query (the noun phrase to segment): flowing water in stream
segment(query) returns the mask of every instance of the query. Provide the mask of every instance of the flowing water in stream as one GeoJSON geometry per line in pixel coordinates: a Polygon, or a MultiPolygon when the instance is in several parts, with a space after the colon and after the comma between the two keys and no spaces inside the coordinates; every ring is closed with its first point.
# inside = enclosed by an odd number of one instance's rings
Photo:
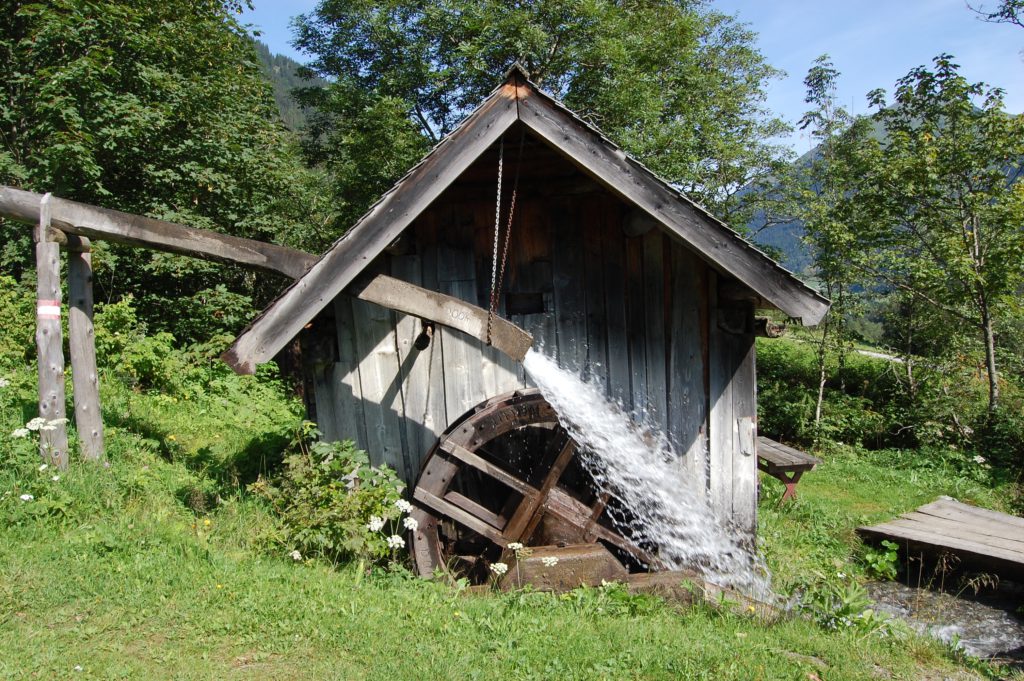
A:
{"type": "Polygon", "coordinates": [[[613,517],[621,534],[640,546],[657,546],[657,555],[667,569],[697,569],[712,583],[737,589],[761,600],[769,600],[769,581],[766,571],[751,550],[720,524],[702,494],[685,474],[679,458],[663,433],[637,427],[623,409],[608,399],[603,388],[559,367],[555,361],[531,349],[522,363],[545,398],[557,412],[561,423],[580,446],[581,457],[602,492],[608,492],[628,508],[630,517],[613,517]]]}

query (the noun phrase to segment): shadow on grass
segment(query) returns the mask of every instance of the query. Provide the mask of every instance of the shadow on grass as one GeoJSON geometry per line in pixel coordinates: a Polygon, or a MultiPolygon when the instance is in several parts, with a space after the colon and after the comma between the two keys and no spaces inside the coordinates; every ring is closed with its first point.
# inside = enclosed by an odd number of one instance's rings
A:
{"type": "Polygon", "coordinates": [[[254,435],[239,448],[230,448],[226,455],[219,453],[209,444],[190,451],[182,446],[174,444],[173,435],[168,428],[156,424],[144,415],[122,414],[104,415],[107,426],[114,426],[136,434],[149,441],[158,453],[167,460],[181,463],[191,470],[200,473],[212,482],[211,488],[188,486],[179,491],[179,498],[187,505],[197,510],[201,510],[209,505],[213,497],[244,490],[252,482],[277,470],[283,462],[284,456],[292,437],[281,432],[264,432],[254,435]]]}

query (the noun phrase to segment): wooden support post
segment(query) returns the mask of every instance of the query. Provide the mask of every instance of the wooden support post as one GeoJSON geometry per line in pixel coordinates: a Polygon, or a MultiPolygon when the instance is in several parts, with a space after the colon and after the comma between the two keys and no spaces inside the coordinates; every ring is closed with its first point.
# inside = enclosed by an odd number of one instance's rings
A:
{"type": "Polygon", "coordinates": [[[67,250],[68,254],[69,310],[69,341],[74,397],[75,422],[79,437],[82,457],[88,460],[99,460],[103,454],[103,427],[101,415],[93,320],[93,279],[90,242],[88,238],[68,234],[67,250]]]}
{"type": "Polygon", "coordinates": [[[39,416],[46,421],[40,429],[40,453],[44,461],[63,469],[68,465],[68,445],[66,427],[64,369],[61,322],[60,245],[49,238],[50,223],[49,194],[45,194],[40,205],[40,220],[34,233],[37,274],[37,325],[36,336],[39,385],[39,416]]]}

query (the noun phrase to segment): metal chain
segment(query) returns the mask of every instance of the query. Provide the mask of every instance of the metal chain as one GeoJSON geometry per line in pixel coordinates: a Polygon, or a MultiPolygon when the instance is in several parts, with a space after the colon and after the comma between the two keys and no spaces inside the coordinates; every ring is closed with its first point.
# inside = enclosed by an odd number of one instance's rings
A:
{"type": "Polygon", "coordinates": [[[498,275],[496,287],[492,288],[492,295],[491,308],[496,311],[498,306],[503,285],[509,250],[509,245],[516,205],[520,172],[525,135],[525,131],[521,130],[512,194],[510,201],[509,212],[501,258],[500,270],[498,275]]]}
{"type": "Polygon", "coordinates": [[[503,136],[499,143],[499,151],[496,206],[492,263],[491,300],[488,312],[486,335],[486,343],[491,346],[491,339],[492,323],[495,312],[495,293],[497,286],[500,237],[501,206],[503,171],[503,136]]]}

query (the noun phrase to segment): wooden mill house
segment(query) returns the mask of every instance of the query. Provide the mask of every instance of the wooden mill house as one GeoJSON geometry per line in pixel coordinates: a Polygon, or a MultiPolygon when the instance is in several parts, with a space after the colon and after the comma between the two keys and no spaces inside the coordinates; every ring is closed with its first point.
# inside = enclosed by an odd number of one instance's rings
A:
{"type": "Polygon", "coordinates": [[[296,336],[304,335],[304,360],[314,379],[309,409],[327,439],[353,439],[375,462],[391,465],[413,490],[421,526],[414,540],[417,563],[423,573],[454,556],[507,542],[603,541],[626,552],[632,547],[598,519],[609,500],[588,496],[570,481],[571,448],[552,434],[559,429],[550,409],[527,391],[530,383],[520,365],[479,338],[447,327],[443,311],[437,325],[358,298],[369,275],[383,274],[486,308],[491,304],[494,256],[505,249],[494,241],[499,158],[503,161],[501,229],[510,231],[496,314],[532,334],[535,349],[556,358],[562,366],[595,379],[638,420],[664,431],[681,460],[680,475],[695,476],[721,520],[740,533],[754,534],[756,515],[756,465],[755,308],[775,308],[807,325],[820,321],[829,302],[632,158],[514,69],[503,83],[241,334],[224,358],[242,373],[272,358],[296,336]],[[511,434],[532,426],[535,432],[515,442],[511,434]],[[539,450],[525,466],[522,448],[539,450]]]}

